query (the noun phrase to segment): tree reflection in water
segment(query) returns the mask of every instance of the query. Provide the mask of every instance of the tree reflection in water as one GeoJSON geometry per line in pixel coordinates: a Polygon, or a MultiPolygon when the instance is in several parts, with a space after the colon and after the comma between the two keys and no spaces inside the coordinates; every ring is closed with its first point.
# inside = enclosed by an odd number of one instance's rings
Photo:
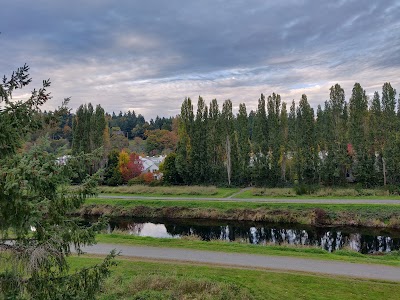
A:
{"type": "Polygon", "coordinates": [[[164,237],[171,237],[178,238],[184,236],[197,236],[206,241],[217,240],[235,241],[252,244],[275,245],[283,245],[281,244],[312,246],[319,247],[330,252],[345,248],[351,249],[362,253],[385,252],[389,252],[393,250],[399,250],[400,246],[400,233],[395,231],[386,231],[367,228],[329,228],[306,226],[297,226],[293,225],[238,222],[211,222],[195,220],[152,220],[117,218],[111,220],[109,230],[110,232],[116,228],[122,230],[126,230],[131,234],[143,236],[164,237]]]}

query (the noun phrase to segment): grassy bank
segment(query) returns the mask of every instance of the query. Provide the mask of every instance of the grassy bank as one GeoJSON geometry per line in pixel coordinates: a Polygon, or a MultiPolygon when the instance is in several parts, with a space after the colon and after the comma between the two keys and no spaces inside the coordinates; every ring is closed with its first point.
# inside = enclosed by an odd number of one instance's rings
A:
{"type": "MultiPolygon", "coordinates": [[[[400,285],[396,283],[328,276],[295,273],[226,268],[210,266],[193,265],[174,263],[163,263],[123,259],[119,258],[117,266],[113,268],[112,274],[103,287],[98,299],[219,299],[329,299],[384,299],[388,300],[397,299],[400,292],[400,285]]],[[[100,259],[89,257],[70,257],[69,261],[73,268],[91,265],[95,263],[99,263],[100,259]]]]}
{"type": "Polygon", "coordinates": [[[342,199],[400,199],[399,195],[390,195],[389,191],[384,189],[339,188],[334,188],[324,187],[317,189],[310,194],[301,195],[297,195],[294,188],[251,188],[243,190],[239,188],[223,188],[212,186],[159,186],[134,185],[130,186],[118,186],[114,187],[108,186],[102,186],[98,187],[99,193],[106,194],[122,195],[145,196],[174,197],[206,197],[225,198],[235,194],[234,198],[313,198],[342,199]]]}
{"type": "Polygon", "coordinates": [[[101,215],[152,218],[186,219],[233,220],[241,220],[286,223],[326,226],[355,226],[400,228],[400,205],[345,204],[308,204],[262,203],[240,202],[235,201],[229,202],[205,201],[173,201],[151,200],[125,200],[92,198],[87,200],[84,206],[80,209],[79,213],[85,215],[101,215]]]}
{"type": "Polygon", "coordinates": [[[350,250],[340,250],[330,253],[317,247],[292,246],[288,245],[282,246],[275,246],[271,245],[265,246],[222,241],[212,241],[208,242],[190,239],[172,239],[162,238],[142,237],[125,234],[99,234],[96,238],[99,243],[103,243],[127,245],[146,246],[190,249],[212,251],[216,251],[230,253],[241,253],[263,255],[290,256],[297,257],[317,259],[341,261],[356,263],[381,264],[395,266],[400,266],[400,253],[394,252],[384,255],[366,255],[350,250]]]}

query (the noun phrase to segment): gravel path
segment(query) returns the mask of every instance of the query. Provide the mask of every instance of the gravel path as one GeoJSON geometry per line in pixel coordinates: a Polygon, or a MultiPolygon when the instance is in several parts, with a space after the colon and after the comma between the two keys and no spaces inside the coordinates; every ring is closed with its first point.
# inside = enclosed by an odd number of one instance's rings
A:
{"type": "Polygon", "coordinates": [[[290,257],[272,256],[245,254],[238,254],[218,252],[167,248],[139,246],[130,246],[110,244],[99,244],[84,248],[84,251],[91,254],[107,254],[113,249],[120,251],[123,256],[137,257],[149,259],[171,260],[200,263],[224,265],[243,267],[274,269],[289,271],[298,271],[364,278],[396,281],[400,281],[400,268],[388,266],[350,263],[334,261],[328,261],[290,257]]]}
{"type": "Polygon", "coordinates": [[[139,200],[152,200],[175,201],[209,201],[232,202],[245,202],[268,203],[309,203],[311,204],[316,203],[321,204],[325,203],[330,204],[400,204],[400,200],[376,199],[328,199],[324,198],[312,199],[280,198],[209,198],[187,197],[168,197],[138,196],[116,195],[98,195],[97,198],[112,199],[139,200]]]}

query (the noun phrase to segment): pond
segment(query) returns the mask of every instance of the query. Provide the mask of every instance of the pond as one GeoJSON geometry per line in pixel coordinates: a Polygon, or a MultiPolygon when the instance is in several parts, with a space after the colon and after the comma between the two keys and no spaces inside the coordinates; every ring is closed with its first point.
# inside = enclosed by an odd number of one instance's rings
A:
{"type": "Polygon", "coordinates": [[[270,245],[280,245],[284,244],[295,245],[305,245],[312,246],[324,249],[330,252],[341,249],[351,249],[363,253],[388,252],[400,249],[400,230],[393,230],[379,229],[360,227],[317,227],[301,225],[254,222],[245,222],[192,220],[180,220],[121,218],[111,218],[107,232],[111,232],[116,229],[121,230],[133,235],[163,238],[180,238],[184,236],[192,236],[205,241],[216,240],[224,240],[230,242],[237,242],[253,244],[270,245]]]}

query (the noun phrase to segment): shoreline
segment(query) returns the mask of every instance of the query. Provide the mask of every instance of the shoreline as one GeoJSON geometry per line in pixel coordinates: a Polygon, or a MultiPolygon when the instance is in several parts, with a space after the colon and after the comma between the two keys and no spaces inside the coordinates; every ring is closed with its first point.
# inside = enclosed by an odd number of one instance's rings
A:
{"type": "Polygon", "coordinates": [[[125,201],[125,204],[117,201],[113,204],[97,201],[100,203],[90,203],[83,206],[75,213],[84,216],[98,216],[148,218],[173,219],[221,220],[222,221],[248,221],[272,223],[281,223],[305,225],[324,227],[334,227],[341,226],[400,229],[400,209],[394,210],[389,206],[382,206],[372,207],[368,205],[355,207],[350,205],[342,206],[316,205],[318,206],[300,205],[287,206],[283,205],[270,205],[263,207],[252,207],[249,205],[242,207],[238,207],[238,202],[234,205],[226,205],[213,208],[211,203],[204,207],[200,205],[196,206],[196,202],[183,203],[179,205],[175,203],[164,203],[160,200],[158,203],[142,201],[125,201]]]}

